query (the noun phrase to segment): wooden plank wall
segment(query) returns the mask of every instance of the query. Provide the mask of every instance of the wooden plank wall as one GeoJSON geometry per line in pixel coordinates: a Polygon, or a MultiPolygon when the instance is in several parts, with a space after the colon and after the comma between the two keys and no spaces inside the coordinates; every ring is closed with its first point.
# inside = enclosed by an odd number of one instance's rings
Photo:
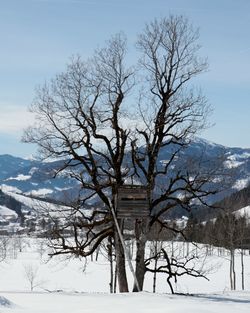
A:
{"type": "Polygon", "coordinates": [[[148,191],[146,187],[142,186],[135,186],[131,185],[133,186],[123,186],[118,189],[117,202],[117,217],[120,218],[140,218],[147,217],[149,214],[148,191]]]}

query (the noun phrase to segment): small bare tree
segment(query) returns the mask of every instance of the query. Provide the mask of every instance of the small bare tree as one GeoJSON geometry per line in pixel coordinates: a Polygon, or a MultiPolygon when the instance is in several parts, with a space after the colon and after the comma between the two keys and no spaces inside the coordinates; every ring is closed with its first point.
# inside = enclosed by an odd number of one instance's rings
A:
{"type": "Polygon", "coordinates": [[[9,244],[10,242],[10,238],[7,236],[1,236],[0,239],[0,262],[4,261],[6,259],[8,251],[9,244]]]}
{"type": "MultiPolygon", "coordinates": [[[[206,267],[206,256],[200,248],[199,255],[196,254],[197,246],[193,246],[194,249],[184,256],[181,254],[183,253],[180,249],[180,242],[175,242],[175,249],[173,244],[169,243],[169,247],[161,244],[161,250],[155,250],[155,253],[145,260],[146,266],[146,271],[154,274],[154,277],[158,273],[165,274],[168,285],[172,294],[176,293],[175,292],[173,286],[173,280],[176,284],[179,277],[187,275],[198,278],[203,278],[207,280],[209,279],[206,276],[211,269],[206,267]]],[[[156,284],[156,280],[154,282],[153,289],[155,292],[156,284]]]]}
{"type": "Polygon", "coordinates": [[[23,265],[24,269],[24,276],[29,283],[30,287],[30,290],[33,291],[35,287],[41,286],[43,282],[39,280],[38,279],[38,266],[33,265],[35,264],[28,263],[23,265]]]}

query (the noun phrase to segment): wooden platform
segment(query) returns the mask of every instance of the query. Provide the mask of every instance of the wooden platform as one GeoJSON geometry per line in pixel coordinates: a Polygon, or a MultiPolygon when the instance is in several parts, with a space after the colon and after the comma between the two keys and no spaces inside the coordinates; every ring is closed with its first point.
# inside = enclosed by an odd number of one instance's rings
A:
{"type": "Polygon", "coordinates": [[[118,188],[118,192],[116,204],[117,206],[117,218],[141,218],[149,216],[149,197],[148,188],[144,186],[130,185],[125,185],[118,188]]]}

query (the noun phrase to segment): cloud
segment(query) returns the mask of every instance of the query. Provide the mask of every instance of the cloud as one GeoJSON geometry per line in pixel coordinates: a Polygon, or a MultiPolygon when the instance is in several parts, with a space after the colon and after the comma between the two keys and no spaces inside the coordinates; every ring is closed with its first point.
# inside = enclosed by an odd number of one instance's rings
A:
{"type": "Polygon", "coordinates": [[[26,127],[33,123],[34,119],[34,115],[32,113],[28,112],[27,108],[21,106],[15,105],[11,105],[0,103],[0,133],[13,135],[19,133],[26,127]]]}

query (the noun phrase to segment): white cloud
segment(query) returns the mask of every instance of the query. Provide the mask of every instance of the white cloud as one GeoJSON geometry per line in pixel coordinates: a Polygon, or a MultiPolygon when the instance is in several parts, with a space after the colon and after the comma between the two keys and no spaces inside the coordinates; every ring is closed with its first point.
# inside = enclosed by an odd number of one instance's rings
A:
{"type": "Polygon", "coordinates": [[[0,103],[0,131],[1,133],[10,134],[14,134],[23,130],[24,128],[33,123],[34,119],[34,115],[27,111],[29,110],[25,107],[16,105],[12,105],[0,103]]]}

